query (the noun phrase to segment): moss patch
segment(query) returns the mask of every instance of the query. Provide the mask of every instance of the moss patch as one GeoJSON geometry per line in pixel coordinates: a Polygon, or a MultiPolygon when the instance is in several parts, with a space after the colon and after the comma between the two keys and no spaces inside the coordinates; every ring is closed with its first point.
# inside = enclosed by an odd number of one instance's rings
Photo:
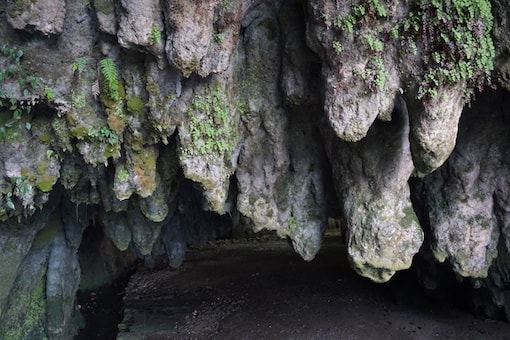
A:
{"type": "Polygon", "coordinates": [[[127,111],[133,114],[139,114],[143,112],[145,105],[143,101],[138,97],[129,97],[127,101],[127,111]]]}
{"type": "Polygon", "coordinates": [[[36,183],[37,188],[41,190],[43,192],[50,192],[53,186],[56,182],[57,181],[57,177],[49,175],[45,175],[38,177],[36,183]]]}
{"type": "Polygon", "coordinates": [[[236,107],[232,108],[226,94],[218,83],[210,88],[205,94],[197,95],[193,99],[191,107],[188,111],[189,119],[189,130],[191,142],[183,147],[183,154],[190,157],[217,154],[217,155],[230,154],[234,149],[238,139],[237,120],[232,117],[232,111],[237,109],[236,107]]]}
{"type": "Polygon", "coordinates": [[[27,339],[47,339],[45,328],[45,311],[46,307],[45,294],[45,283],[42,277],[35,287],[31,291],[27,291],[20,293],[10,307],[2,321],[10,326],[4,328],[0,335],[0,340],[27,339]]]}

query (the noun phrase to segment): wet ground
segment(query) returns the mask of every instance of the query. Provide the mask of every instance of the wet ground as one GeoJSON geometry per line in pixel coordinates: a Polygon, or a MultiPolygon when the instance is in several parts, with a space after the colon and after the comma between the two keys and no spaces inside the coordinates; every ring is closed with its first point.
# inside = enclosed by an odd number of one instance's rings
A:
{"type": "Polygon", "coordinates": [[[441,301],[408,297],[406,284],[378,285],[358,276],[349,268],[339,239],[330,236],[314,261],[306,263],[284,241],[246,242],[216,245],[203,249],[190,251],[183,266],[177,270],[165,268],[159,270],[141,269],[131,277],[124,299],[124,321],[119,327],[118,339],[128,340],[153,339],[473,339],[510,339],[510,324],[502,321],[489,320],[474,316],[454,303],[454,298],[441,301]]]}

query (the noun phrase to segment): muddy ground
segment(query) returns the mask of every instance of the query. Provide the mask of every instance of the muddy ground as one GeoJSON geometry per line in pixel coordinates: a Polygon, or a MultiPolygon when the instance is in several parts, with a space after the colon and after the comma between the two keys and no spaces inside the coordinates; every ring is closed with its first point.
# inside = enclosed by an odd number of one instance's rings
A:
{"type": "Polygon", "coordinates": [[[464,304],[454,292],[439,299],[418,294],[413,282],[402,279],[383,285],[373,283],[355,274],[346,263],[345,250],[338,237],[330,236],[314,261],[307,263],[294,253],[286,242],[274,240],[212,245],[203,249],[190,250],[183,266],[177,270],[166,269],[141,269],[131,277],[124,299],[124,321],[119,327],[118,339],[128,340],[151,339],[449,339],[510,339],[510,323],[484,319],[469,312],[464,304]]]}

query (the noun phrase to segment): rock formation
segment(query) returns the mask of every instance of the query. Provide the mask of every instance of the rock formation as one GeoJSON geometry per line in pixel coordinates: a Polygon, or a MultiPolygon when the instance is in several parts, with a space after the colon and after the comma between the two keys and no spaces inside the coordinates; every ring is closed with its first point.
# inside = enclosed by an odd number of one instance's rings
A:
{"type": "Polygon", "coordinates": [[[425,1],[242,0],[92,1],[2,0],[1,4],[0,95],[0,240],[0,331],[0,339],[14,339],[23,332],[33,338],[69,339],[80,322],[73,304],[77,290],[98,287],[127,272],[138,259],[150,264],[157,256],[167,255],[169,265],[176,267],[184,261],[186,246],[228,236],[240,228],[272,230],[289,241],[304,260],[311,261],[320,248],[328,217],[339,218],[346,232],[347,255],[355,271],[379,283],[389,280],[396,271],[408,269],[416,253],[432,253],[438,262],[447,261],[454,272],[493,294],[481,304],[504,308],[510,320],[509,262],[510,244],[508,185],[508,92],[510,88],[508,7],[505,2],[484,0],[431,2],[425,1]],[[410,189],[409,179],[418,183],[410,189]]]}

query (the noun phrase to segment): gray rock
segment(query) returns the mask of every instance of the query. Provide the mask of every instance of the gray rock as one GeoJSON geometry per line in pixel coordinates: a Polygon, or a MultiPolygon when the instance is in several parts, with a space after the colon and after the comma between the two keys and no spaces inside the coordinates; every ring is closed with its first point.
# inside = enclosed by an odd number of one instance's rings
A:
{"type": "Polygon", "coordinates": [[[508,147],[506,132],[508,128],[507,123],[502,121],[501,102],[494,94],[489,93],[484,95],[472,104],[474,108],[465,110],[456,149],[443,167],[425,178],[426,188],[426,199],[433,238],[432,249],[436,258],[441,262],[447,260],[458,274],[466,277],[483,278],[487,276],[489,268],[498,253],[498,242],[501,232],[508,234],[505,222],[508,218],[505,208],[501,209],[501,203],[509,199],[505,189],[509,186],[504,179],[510,175],[510,171],[506,158],[508,147]]]}
{"type": "MultiPolygon", "coordinates": [[[[77,252],[78,249],[66,241],[64,231],[61,227],[53,239],[52,246],[48,260],[48,268],[46,274],[46,320],[48,339],[60,339],[72,337],[76,331],[76,325],[72,323],[74,320],[75,306],[74,302],[80,281],[80,271],[77,252]]],[[[73,228],[68,225],[64,225],[66,229],[73,228]]],[[[62,221],[54,221],[58,224],[62,221]]]]}
{"type": "MultiPolygon", "coordinates": [[[[355,142],[364,138],[373,122],[378,118],[388,120],[393,108],[393,99],[400,86],[400,78],[397,51],[397,47],[390,43],[383,45],[384,51],[378,55],[369,45],[364,37],[368,36],[375,37],[383,30],[383,24],[392,27],[391,20],[387,20],[379,26],[361,27],[355,38],[337,28],[333,28],[332,19],[346,15],[344,6],[338,6],[332,1],[309,1],[308,5],[309,13],[307,30],[306,35],[309,46],[318,54],[322,61],[322,73],[324,81],[324,110],[332,127],[339,138],[346,141],[355,142]]],[[[397,19],[405,10],[405,6],[395,6],[390,9],[395,12],[390,17],[397,19]]]]}
{"type": "Polygon", "coordinates": [[[168,258],[169,264],[172,268],[176,268],[180,267],[183,262],[185,258],[186,246],[185,237],[185,233],[179,216],[176,216],[171,219],[169,224],[165,226],[162,232],[162,240],[165,247],[166,253],[168,258]]]}
{"type": "Polygon", "coordinates": [[[157,241],[160,235],[161,229],[164,224],[162,223],[155,223],[148,220],[144,217],[140,210],[136,200],[131,200],[131,205],[127,212],[128,223],[132,236],[132,241],[141,255],[150,255],[152,251],[153,246],[157,241]]]}
{"type": "Polygon", "coordinates": [[[117,31],[118,21],[115,11],[116,7],[116,1],[112,0],[94,0],[93,3],[98,21],[99,25],[99,29],[103,32],[112,35],[116,35],[117,31]]]}
{"type": "Polygon", "coordinates": [[[135,2],[124,0],[120,2],[122,9],[120,17],[119,28],[117,35],[120,46],[127,48],[140,48],[148,51],[157,56],[162,56],[164,49],[164,27],[161,15],[162,11],[160,7],[160,2],[156,0],[146,0],[135,2]]]}
{"type": "Polygon", "coordinates": [[[45,35],[53,35],[62,33],[66,11],[66,4],[64,0],[44,0],[26,1],[8,0],[7,5],[8,21],[13,28],[20,30],[37,31],[45,35]]]}
{"type": "Polygon", "coordinates": [[[181,71],[186,78],[199,67],[200,62],[206,54],[213,38],[214,7],[217,1],[211,0],[198,1],[188,0],[174,0],[166,2],[164,10],[166,23],[168,31],[168,35],[165,49],[169,62],[181,71]]]}
{"type": "Polygon", "coordinates": [[[349,258],[353,267],[360,275],[368,277],[377,282],[384,282],[390,279],[395,272],[409,268],[423,241],[423,233],[411,203],[408,181],[414,168],[412,162],[408,138],[409,126],[405,103],[399,99],[391,122],[375,122],[365,139],[357,143],[342,143],[331,130],[327,135],[327,146],[328,156],[333,168],[333,174],[347,231],[347,249],[349,258]]]}
{"type": "Polygon", "coordinates": [[[124,212],[119,212],[117,213],[111,212],[109,213],[104,213],[101,215],[104,226],[104,231],[106,235],[110,238],[115,245],[120,251],[124,251],[128,248],[131,243],[132,239],[132,233],[127,220],[126,213],[124,212]]]}
{"type": "Polygon", "coordinates": [[[459,84],[453,87],[444,87],[439,89],[437,95],[429,100],[425,107],[422,102],[415,99],[415,96],[407,96],[406,100],[409,108],[411,130],[410,135],[411,149],[414,163],[416,168],[415,173],[418,176],[423,176],[434,171],[444,163],[454,149],[456,141],[459,120],[466,100],[465,94],[467,90],[465,84],[459,84]]]}
{"type": "Polygon", "coordinates": [[[282,44],[282,55],[281,88],[287,103],[294,105],[302,104],[307,102],[313,94],[310,84],[311,72],[311,62],[313,58],[312,54],[308,47],[304,38],[305,24],[304,16],[300,1],[286,1],[282,5],[279,16],[281,26],[282,44]]]}

